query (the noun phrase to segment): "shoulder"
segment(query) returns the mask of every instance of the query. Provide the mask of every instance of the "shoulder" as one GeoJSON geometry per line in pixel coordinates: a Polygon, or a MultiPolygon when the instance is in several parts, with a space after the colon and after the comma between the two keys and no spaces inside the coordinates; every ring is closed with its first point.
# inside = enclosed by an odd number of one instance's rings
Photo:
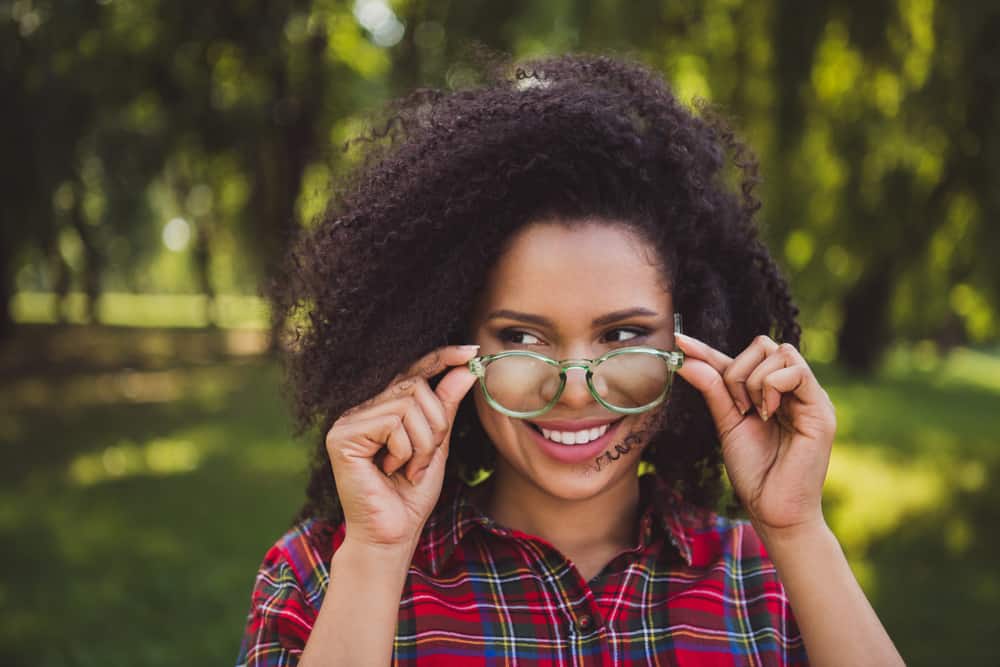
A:
{"type": "Polygon", "coordinates": [[[334,524],[324,520],[312,517],[297,522],[284,533],[266,552],[259,574],[267,577],[270,573],[279,572],[294,578],[306,600],[318,609],[329,579],[329,564],[334,553],[343,541],[345,533],[343,522],[334,524]]]}
{"type": "Polygon", "coordinates": [[[294,664],[291,659],[300,653],[307,640],[319,611],[329,580],[329,565],[332,555],[343,539],[344,531],[343,524],[333,525],[317,518],[308,518],[293,525],[267,550],[257,572],[251,594],[250,607],[237,661],[238,665],[264,666],[294,664]]]}

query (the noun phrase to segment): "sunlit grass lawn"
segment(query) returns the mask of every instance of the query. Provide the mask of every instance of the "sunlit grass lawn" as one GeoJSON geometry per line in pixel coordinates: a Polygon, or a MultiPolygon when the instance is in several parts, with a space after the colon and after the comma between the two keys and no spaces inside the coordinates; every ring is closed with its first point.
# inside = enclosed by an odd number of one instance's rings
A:
{"type": "MultiPolygon", "coordinates": [[[[307,443],[291,439],[276,366],[256,356],[234,356],[221,363],[218,352],[254,349],[246,340],[228,346],[178,332],[72,329],[32,329],[0,366],[0,445],[5,464],[0,471],[0,538],[4,543],[0,592],[0,665],[138,665],[233,664],[256,570],[266,548],[285,530],[302,497],[307,443]],[[35,353],[57,359],[58,345],[69,346],[59,364],[42,371],[24,359],[35,353]],[[44,346],[52,331],[62,331],[57,347],[44,346]]],[[[997,653],[990,639],[1000,630],[1000,570],[996,529],[1000,524],[1000,357],[961,350],[940,367],[918,371],[906,363],[877,381],[850,379],[834,368],[816,368],[837,406],[840,427],[826,490],[827,514],[879,614],[910,664],[995,664],[997,653]]]]}

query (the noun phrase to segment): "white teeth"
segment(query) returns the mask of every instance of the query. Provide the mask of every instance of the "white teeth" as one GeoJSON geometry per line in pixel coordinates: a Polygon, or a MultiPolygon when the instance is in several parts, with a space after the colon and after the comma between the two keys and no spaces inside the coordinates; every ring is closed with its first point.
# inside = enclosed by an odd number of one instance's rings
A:
{"type": "Polygon", "coordinates": [[[607,432],[610,425],[606,424],[601,426],[574,432],[563,432],[540,428],[545,438],[557,443],[570,445],[577,444],[584,444],[594,440],[600,437],[607,432]]]}

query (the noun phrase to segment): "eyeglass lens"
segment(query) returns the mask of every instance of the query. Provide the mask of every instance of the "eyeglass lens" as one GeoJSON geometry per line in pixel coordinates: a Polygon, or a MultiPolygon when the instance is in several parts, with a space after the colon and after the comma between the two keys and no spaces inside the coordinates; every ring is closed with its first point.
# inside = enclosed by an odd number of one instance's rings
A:
{"type": "MultiPolygon", "coordinates": [[[[552,401],[558,391],[561,382],[559,368],[533,357],[513,355],[494,360],[485,369],[485,386],[491,397],[506,409],[516,412],[529,412],[542,409],[552,401]]],[[[599,396],[610,405],[627,409],[641,407],[654,401],[664,392],[671,378],[668,364],[658,356],[642,353],[623,353],[614,356],[593,368],[593,385],[599,396]]]]}

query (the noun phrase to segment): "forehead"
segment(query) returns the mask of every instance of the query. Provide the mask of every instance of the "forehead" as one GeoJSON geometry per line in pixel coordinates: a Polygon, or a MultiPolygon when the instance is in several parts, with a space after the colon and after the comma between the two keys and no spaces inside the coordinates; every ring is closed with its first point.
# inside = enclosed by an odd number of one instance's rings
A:
{"type": "Polygon", "coordinates": [[[662,312],[670,308],[670,298],[661,260],[653,247],[623,226],[597,222],[583,222],[571,225],[541,222],[529,225],[515,235],[491,272],[483,298],[483,308],[509,308],[553,316],[582,316],[587,318],[627,307],[646,306],[662,312]]]}

